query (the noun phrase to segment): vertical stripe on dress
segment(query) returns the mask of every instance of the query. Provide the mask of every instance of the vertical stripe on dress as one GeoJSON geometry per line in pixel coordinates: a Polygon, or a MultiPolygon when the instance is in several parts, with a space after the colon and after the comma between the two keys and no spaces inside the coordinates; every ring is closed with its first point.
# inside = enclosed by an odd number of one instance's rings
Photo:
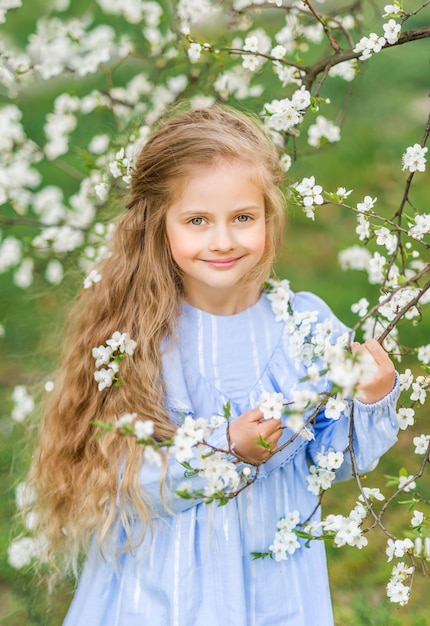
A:
{"type": "Polygon", "coordinates": [[[203,339],[204,335],[203,328],[203,315],[201,310],[197,310],[197,321],[198,343],[198,352],[199,370],[201,375],[205,376],[205,357],[203,348],[204,344],[203,339]]]}
{"type": "Polygon", "coordinates": [[[223,521],[223,526],[224,536],[227,543],[229,540],[229,516],[228,518],[226,507],[222,507],[223,521]]]}
{"type": "Polygon", "coordinates": [[[215,316],[211,316],[212,338],[212,343],[211,341],[212,349],[212,354],[213,374],[215,386],[219,389],[221,385],[218,362],[218,332],[217,319],[215,316]]]}
{"type": "Polygon", "coordinates": [[[260,373],[260,360],[259,356],[258,351],[259,346],[257,341],[256,330],[253,323],[253,318],[250,311],[248,309],[247,318],[248,316],[249,335],[251,343],[252,354],[254,366],[255,373],[260,373]]]}
{"type": "Polygon", "coordinates": [[[261,317],[261,325],[262,323],[264,330],[265,344],[266,354],[265,352],[266,361],[268,361],[271,356],[270,352],[269,354],[269,349],[272,345],[272,334],[270,330],[270,325],[269,327],[267,316],[263,315],[262,311],[259,308],[259,312],[261,317]]]}
{"type": "MultiPolygon", "coordinates": [[[[196,537],[197,515],[197,506],[193,506],[189,511],[190,517],[188,524],[188,543],[187,554],[190,555],[189,560],[191,562],[196,560],[197,543],[198,539],[196,537]]],[[[193,594],[193,582],[195,574],[195,571],[193,567],[188,567],[187,574],[187,583],[185,588],[185,592],[187,601],[187,614],[189,615],[192,609],[194,599],[193,594]]]]}
{"type": "MultiPolygon", "coordinates": [[[[250,564],[249,571],[250,579],[249,583],[250,619],[249,626],[259,626],[258,619],[257,592],[257,587],[260,583],[257,576],[257,568],[255,562],[250,564]]],[[[254,524],[251,531],[248,545],[256,545],[256,532],[259,533],[261,528],[265,528],[267,524],[266,506],[260,506],[260,516],[258,528],[254,524]]],[[[261,485],[253,485],[249,490],[255,491],[252,487],[256,486],[260,492],[261,485]]]]}
{"type": "Polygon", "coordinates": [[[140,567],[136,566],[135,589],[134,588],[133,599],[134,610],[137,614],[139,611],[139,604],[141,596],[141,590],[140,571],[140,567]]]}
{"type": "Polygon", "coordinates": [[[124,587],[126,577],[124,574],[120,576],[120,583],[117,596],[116,613],[114,624],[114,626],[121,626],[121,621],[122,611],[124,610],[123,603],[122,603],[124,587]]]}
{"type": "Polygon", "coordinates": [[[179,591],[180,575],[180,555],[181,533],[181,528],[182,526],[180,518],[176,518],[176,522],[174,526],[176,532],[175,535],[174,554],[173,573],[174,578],[173,583],[173,619],[172,626],[179,626],[180,589],[179,591]]]}

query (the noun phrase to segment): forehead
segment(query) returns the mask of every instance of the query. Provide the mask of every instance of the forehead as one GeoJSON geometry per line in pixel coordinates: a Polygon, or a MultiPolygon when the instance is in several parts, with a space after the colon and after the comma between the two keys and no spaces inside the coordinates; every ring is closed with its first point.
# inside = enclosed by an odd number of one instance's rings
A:
{"type": "Polygon", "coordinates": [[[251,182],[253,186],[263,188],[263,180],[262,169],[258,164],[247,161],[222,159],[213,163],[197,165],[192,167],[190,173],[182,178],[175,190],[175,196],[179,193],[183,193],[194,188],[202,187],[206,184],[222,185],[222,182],[231,183],[235,181],[239,184],[246,181],[251,182]]]}

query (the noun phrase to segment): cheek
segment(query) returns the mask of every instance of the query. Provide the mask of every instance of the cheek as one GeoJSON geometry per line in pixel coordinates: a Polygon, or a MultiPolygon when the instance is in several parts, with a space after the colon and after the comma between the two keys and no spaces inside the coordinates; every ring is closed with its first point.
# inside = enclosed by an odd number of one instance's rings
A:
{"type": "Polygon", "coordinates": [[[255,253],[261,257],[264,253],[266,248],[266,227],[260,228],[254,234],[252,241],[250,244],[255,253]]]}
{"type": "Polygon", "coordinates": [[[169,243],[172,257],[179,266],[183,261],[191,256],[192,247],[191,247],[189,239],[184,232],[174,228],[167,228],[167,239],[169,243]]]}

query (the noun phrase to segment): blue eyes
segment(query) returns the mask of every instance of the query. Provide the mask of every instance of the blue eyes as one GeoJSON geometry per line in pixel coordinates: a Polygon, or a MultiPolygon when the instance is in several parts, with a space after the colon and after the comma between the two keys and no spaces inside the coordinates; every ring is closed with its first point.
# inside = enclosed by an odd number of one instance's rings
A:
{"type": "MultiPolygon", "coordinates": [[[[206,224],[206,219],[202,217],[193,217],[187,222],[190,224],[195,226],[199,226],[204,224],[205,222],[206,224]]],[[[251,216],[245,214],[241,214],[236,217],[234,221],[241,223],[245,223],[252,220],[251,216]]]]}

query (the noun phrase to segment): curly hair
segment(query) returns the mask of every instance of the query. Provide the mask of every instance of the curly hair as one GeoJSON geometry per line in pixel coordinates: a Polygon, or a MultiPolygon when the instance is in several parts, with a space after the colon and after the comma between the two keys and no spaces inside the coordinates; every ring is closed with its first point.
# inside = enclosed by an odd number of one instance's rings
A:
{"type": "Polygon", "coordinates": [[[175,323],[180,312],[183,293],[181,273],[171,254],[165,226],[165,213],[197,169],[226,160],[249,164],[254,170],[265,197],[266,242],[264,255],[248,278],[260,287],[270,274],[273,261],[282,241],[284,212],[284,199],[279,187],[282,176],[277,149],[256,121],[228,107],[216,106],[183,112],[163,121],[147,141],[134,165],[127,208],[118,219],[110,247],[110,255],[97,268],[103,279],[91,288],[83,290],[70,313],[59,373],[41,421],[38,445],[28,479],[37,496],[35,506],[39,529],[47,540],[52,561],[58,565],[57,571],[75,570],[79,555],[87,549],[90,538],[96,533],[101,549],[106,546],[118,517],[130,538],[136,518],[142,525],[142,538],[151,518],[151,504],[143,492],[138,480],[142,462],[142,451],[133,438],[107,433],[97,437],[95,418],[111,425],[125,412],[137,413],[141,419],[151,419],[155,426],[155,436],[161,440],[169,439],[176,431],[164,408],[165,391],[162,374],[161,345],[174,336],[175,323]],[[117,330],[128,333],[138,343],[133,356],[121,362],[122,385],[99,391],[94,379],[94,360],[91,348],[102,344],[117,330]]]}

